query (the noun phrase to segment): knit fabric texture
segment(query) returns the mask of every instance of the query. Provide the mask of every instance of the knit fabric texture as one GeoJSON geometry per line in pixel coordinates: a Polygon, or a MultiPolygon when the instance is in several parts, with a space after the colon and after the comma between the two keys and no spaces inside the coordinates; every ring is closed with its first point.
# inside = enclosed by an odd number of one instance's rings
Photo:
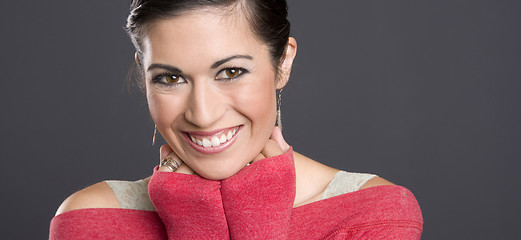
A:
{"type": "Polygon", "coordinates": [[[135,239],[167,239],[166,231],[162,222],[157,213],[153,211],[107,208],[91,208],[89,209],[82,209],[69,211],[61,214],[55,217],[51,220],[49,239],[54,240],[102,239],[124,240],[135,239]]]}
{"type": "Polygon", "coordinates": [[[416,200],[410,191],[400,186],[378,186],[333,197],[294,208],[292,207],[295,195],[295,173],[292,148],[284,154],[258,161],[246,167],[230,178],[220,181],[207,180],[198,176],[167,172],[159,172],[156,168],[149,184],[149,194],[157,212],[125,209],[85,209],[75,210],[56,216],[51,222],[50,239],[420,239],[423,224],[421,212],[416,200]]]}

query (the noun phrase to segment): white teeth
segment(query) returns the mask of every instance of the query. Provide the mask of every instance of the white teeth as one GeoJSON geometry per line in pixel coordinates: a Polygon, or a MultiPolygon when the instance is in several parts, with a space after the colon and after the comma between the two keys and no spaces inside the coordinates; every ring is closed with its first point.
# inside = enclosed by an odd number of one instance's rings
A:
{"type": "Polygon", "coordinates": [[[212,144],[207,138],[203,138],[202,143],[203,143],[202,146],[206,148],[211,147],[212,145],[212,144]]]}
{"type": "Polygon", "coordinates": [[[216,147],[228,141],[233,138],[233,136],[237,133],[238,129],[238,128],[233,129],[235,130],[230,131],[226,134],[222,134],[220,137],[216,136],[212,137],[210,140],[207,138],[198,139],[192,136],[190,136],[191,141],[195,143],[200,146],[202,146],[206,148],[212,147],[216,147]]]}
{"type": "Polygon", "coordinates": [[[220,144],[221,143],[219,138],[217,137],[213,137],[211,141],[212,146],[215,147],[219,146],[220,144]]]}
{"type": "Polygon", "coordinates": [[[229,131],[226,137],[227,140],[230,140],[233,136],[233,134],[231,130],[230,133],[229,131]]]}

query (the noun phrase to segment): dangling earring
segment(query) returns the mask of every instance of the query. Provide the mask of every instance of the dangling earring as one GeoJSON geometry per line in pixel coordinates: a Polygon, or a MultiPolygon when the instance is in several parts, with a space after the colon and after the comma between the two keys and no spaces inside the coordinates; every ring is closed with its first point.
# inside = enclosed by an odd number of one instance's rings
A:
{"type": "Polygon", "coordinates": [[[277,125],[282,131],[281,114],[281,94],[283,90],[283,88],[281,88],[278,93],[277,96],[277,125]]]}
{"type": "Polygon", "coordinates": [[[156,145],[155,144],[156,137],[157,131],[157,127],[158,126],[154,125],[154,132],[152,142],[152,146],[156,145]]]}

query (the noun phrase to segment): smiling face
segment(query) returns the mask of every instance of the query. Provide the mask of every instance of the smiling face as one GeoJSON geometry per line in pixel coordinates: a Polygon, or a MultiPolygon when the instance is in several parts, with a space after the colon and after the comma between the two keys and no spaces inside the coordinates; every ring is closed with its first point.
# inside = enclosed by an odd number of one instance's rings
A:
{"type": "Polygon", "coordinates": [[[142,62],[146,84],[146,91],[150,113],[160,132],[177,155],[191,168],[201,176],[210,179],[223,179],[232,176],[257,156],[268,141],[276,120],[276,89],[283,87],[285,80],[279,81],[267,47],[263,42],[259,41],[251,30],[245,17],[239,13],[215,8],[188,11],[179,16],[158,20],[149,25],[143,43],[144,48],[142,62]]]}

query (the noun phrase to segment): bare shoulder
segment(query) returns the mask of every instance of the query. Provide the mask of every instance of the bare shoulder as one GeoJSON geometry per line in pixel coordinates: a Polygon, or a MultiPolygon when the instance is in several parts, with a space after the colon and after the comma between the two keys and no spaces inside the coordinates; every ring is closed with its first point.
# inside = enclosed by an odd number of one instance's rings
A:
{"type": "Polygon", "coordinates": [[[396,185],[380,177],[374,177],[369,180],[363,185],[361,186],[359,190],[360,190],[372,187],[386,185],[396,185]]]}
{"type": "Polygon", "coordinates": [[[66,199],[64,201],[57,210],[56,215],[69,211],[78,209],[91,208],[119,208],[121,207],[119,202],[111,187],[105,182],[101,182],[83,189],[73,194],[66,199]]]}

